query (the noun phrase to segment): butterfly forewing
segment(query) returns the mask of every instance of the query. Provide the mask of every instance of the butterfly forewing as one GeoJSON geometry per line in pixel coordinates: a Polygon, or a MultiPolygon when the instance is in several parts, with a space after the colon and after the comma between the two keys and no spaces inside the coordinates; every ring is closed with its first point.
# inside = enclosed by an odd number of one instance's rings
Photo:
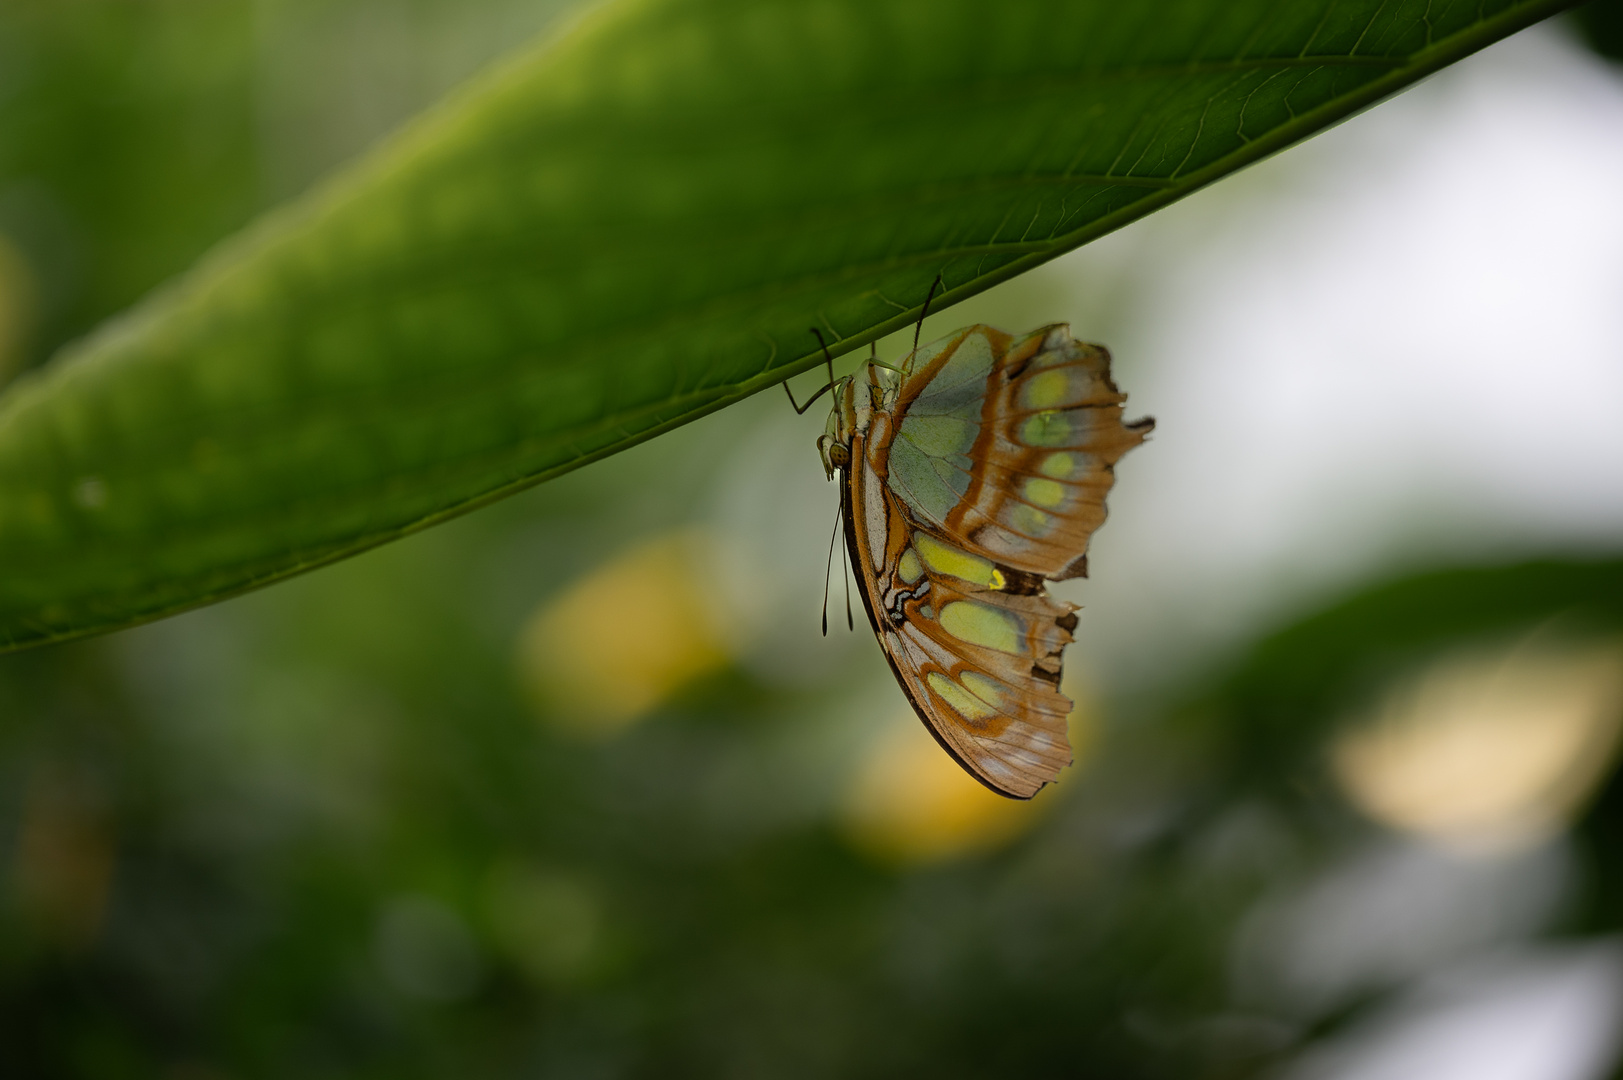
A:
{"type": "Polygon", "coordinates": [[[1122,423],[1123,396],[1110,380],[1108,351],[1072,340],[1065,326],[1046,327],[1017,339],[983,325],[963,329],[920,357],[895,402],[899,429],[889,453],[891,487],[920,523],[937,528],[969,550],[1026,572],[1057,579],[1082,575],[1088,539],[1102,522],[1115,463],[1150,431],[1150,422],[1122,423]]]}
{"type": "Polygon", "coordinates": [[[1071,702],[1060,693],[1061,652],[1077,622],[1071,606],[1046,596],[1043,580],[1083,573],[1088,538],[1101,522],[1116,460],[1145,436],[1150,423],[1122,424],[1122,396],[1110,381],[1108,352],[1072,340],[1065,326],[1049,326],[1018,339],[986,326],[971,326],[920,350],[912,358],[899,389],[876,400],[872,422],[853,438],[846,507],[850,541],[869,615],[898,679],[936,739],[972,774],[1001,794],[1029,798],[1072,760],[1065,729],[1071,702]]]}

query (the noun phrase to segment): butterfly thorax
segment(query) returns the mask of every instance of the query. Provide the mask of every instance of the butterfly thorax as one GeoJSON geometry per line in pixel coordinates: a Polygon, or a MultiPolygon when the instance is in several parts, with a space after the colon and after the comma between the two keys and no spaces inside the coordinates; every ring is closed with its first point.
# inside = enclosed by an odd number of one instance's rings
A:
{"type": "Polygon", "coordinates": [[[898,373],[893,369],[873,363],[865,363],[853,374],[837,381],[833,390],[834,403],[823,435],[818,439],[818,446],[827,474],[831,479],[835,470],[849,467],[853,440],[860,435],[866,435],[872,425],[875,411],[887,408],[894,399],[900,381],[898,373]]]}

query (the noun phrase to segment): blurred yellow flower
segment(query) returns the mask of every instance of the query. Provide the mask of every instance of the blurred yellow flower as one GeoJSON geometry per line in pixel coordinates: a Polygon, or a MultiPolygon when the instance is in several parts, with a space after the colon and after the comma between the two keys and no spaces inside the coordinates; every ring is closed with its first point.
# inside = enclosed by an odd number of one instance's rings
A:
{"type": "Polygon", "coordinates": [[[1532,844],[1565,826],[1612,764],[1623,722],[1623,643],[1564,643],[1546,632],[1533,634],[1510,647],[1442,660],[1390,693],[1372,718],[1347,730],[1332,747],[1332,767],[1349,797],[1365,814],[1384,824],[1467,850],[1500,850],[1532,844]]]}
{"type": "Polygon", "coordinates": [[[874,744],[860,764],[841,808],[846,832],[857,847],[885,861],[914,864],[931,862],[994,849],[1015,839],[1039,820],[1056,798],[1053,789],[1068,782],[1086,760],[1092,741],[1092,713],[1068,676],[1065,692],[1078,702],[1070,717],[1070,739],[1075,760],[1058,781],[1029,801],[1012,800],[994,793],[969,776],[931,737],[911,711],[874,744]]]}
{"type": "Polygon", "coordinates": [[[548,717],[583,733],[612,734],[635,722],[694,680],[724,669],[730,660],[718,620],[705,598],[700,572],[703,537],[680,531],[658,537],[635,546],[586,575],[534,614],[520,636],[518,662],[520,679],[548,717]]]}

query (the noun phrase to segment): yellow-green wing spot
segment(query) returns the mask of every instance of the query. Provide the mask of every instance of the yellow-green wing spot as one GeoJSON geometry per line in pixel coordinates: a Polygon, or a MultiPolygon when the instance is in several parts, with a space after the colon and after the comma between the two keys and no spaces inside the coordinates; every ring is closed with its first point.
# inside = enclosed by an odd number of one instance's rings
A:
{"type": "Polygon", "coordinates": [[[919,556],[913,549],[909,547],[903,554],[897,563],[897,573],[903,582],[909,585],[916,583],[924,572],[919,556]]]}
{"type": "Polygon", "coordinates": [[[1004,707],[1003,685],[995,680],[976,672],[963,672],[960,677],[961,685],[995,710],[1002,711],[1004,707]]]}
{"type": "Polygon", "coordinates": [[[1013,654],[1024,653],[1021,628],[1013,615],[989,606],[971,601],[955,601],[942,607],[938,622],[947,633],[966,643],[1013,654]]]}
{"type": "Polygon", "coordinates": [[[986,588],[1001,589],[1005,583],[1004,576],[992,562],[981,557],[970,554],[925,534],[919,534],[915,540],[915,546],[926,565],[934,572],[986,588]]]}
{"type": "Polygon", "coordinates": [[[1031,477],[1026,479],[1023,485],[1023,495],[1027,501],[1041,507],[1052,509],[1058,507],[1065,501],[1067,494],[1065,487],[1055,480],[1037,477],[1031,477]]]}
{"type": "Polygon", "coordinates": [[[974,721],[983,720],[997,714],[998,711],[942,674],[933,671],[926,674],[926,681],[933,691],[949,704],[954,710],[967,719],[974,721]]]}
{"type": "Polygon", "coordinates": [[[1079,372],[1074,379],[1070,368],[1049,368],[1027,378],[1021,387],[1020,400],[1024,408],[1044,410],[1058,408],[1081,401],[1087,388],[1086,374],[1079,372]]]}
{"type": "Polygon", "coordinates": [[[1081,456],[1067,452],[1061,451],[1046,456],[1038,466],[1038,471],[1047,477],[1060,480],[1072,479],[1080,473],[1085,464],[1084,460],[1081,456]]]}
{"type": "Polygon", "coordinates": [[[1056,409],[1120,401],[1120,397],[1110,384],[1108,376],[1108,357],[1101,349],[1076,342],[1067,342],[1061,346],[1048,348],[1033,357],[1028,366],[1028,372],[1017,384],[1017,404],[1021,410],[1056,409]]]}
{"type": "Polygon", "coordinates": [[[1055,447],[1071,445],[1078,441],[1074,432],[1071,414],[1057,410],[1050,410],[1033,414],[1021,423],[1019,434],[1020,441],[1028,446],[1041,447],[1055,447]]]}

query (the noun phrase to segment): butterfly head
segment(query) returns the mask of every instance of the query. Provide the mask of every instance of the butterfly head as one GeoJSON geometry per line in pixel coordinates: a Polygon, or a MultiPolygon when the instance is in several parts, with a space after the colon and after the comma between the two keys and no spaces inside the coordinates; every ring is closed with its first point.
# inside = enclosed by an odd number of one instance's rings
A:
{"type": "Polygon", "coordinates": [[[855,374],[836,380],[833,391],[834,402],[824,434],[817,440],[827,476],[832,479],[834,471],[846,469],[851,460],[853,439],[868,432],[876,408],[883,408],[896,389],[897,373],[891,368],[869,363],[859,368],[855,374]]]}
{"type": "Polygon", "coordinates": [[[835,470],[842,470],[848,466],[851,458],[851,443],[857,427],[857,420],[852,392],[856,380],[852,375],[835,381],[832,395],[833,405],[823,434],[819,438],[817,444],[828,478],[832,480],[835,470]]]}

